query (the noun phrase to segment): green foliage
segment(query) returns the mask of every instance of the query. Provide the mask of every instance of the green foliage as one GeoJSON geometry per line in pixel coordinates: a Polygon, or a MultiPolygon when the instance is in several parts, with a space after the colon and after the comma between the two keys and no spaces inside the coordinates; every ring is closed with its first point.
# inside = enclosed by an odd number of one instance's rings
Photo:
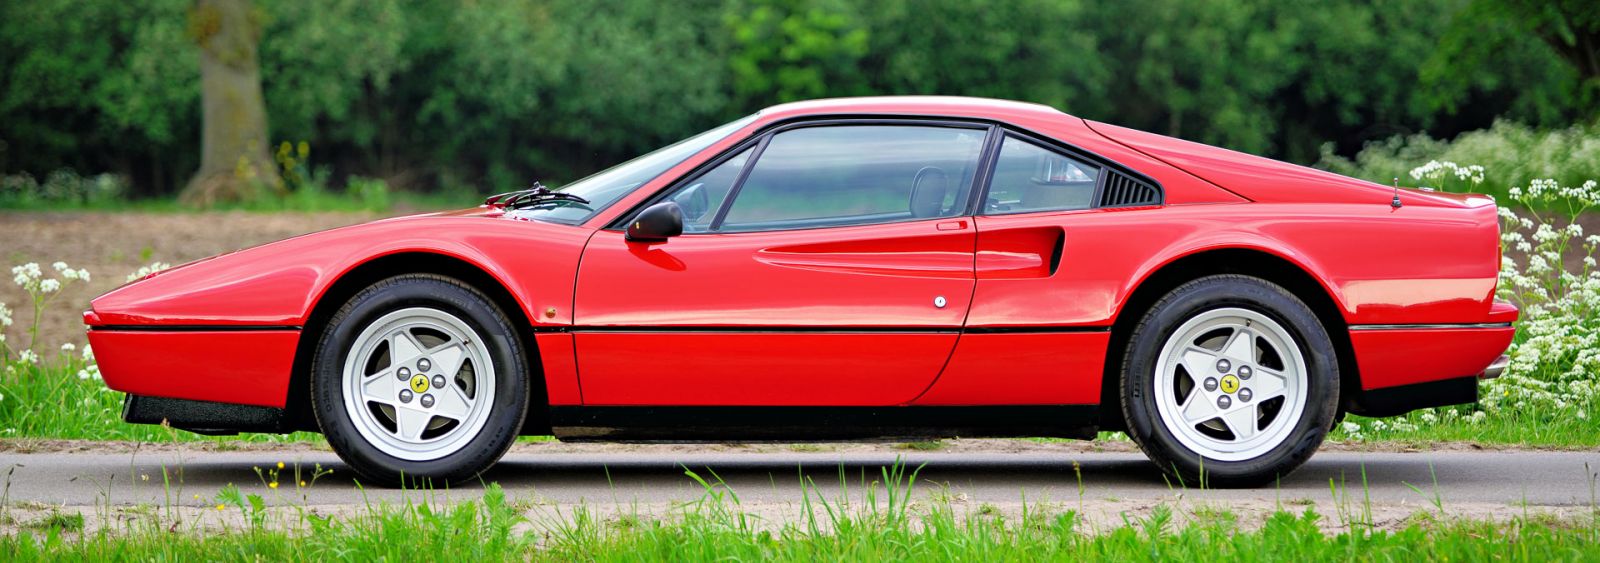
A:
{"type": "Polygon", "coordinates": [[[1470,163],[1484,166],[1486,175],[1484,181],[1472,189],[1494,195],[1505,203],[1511,187],[1523,185],[1531,179],[1548,178],[1567,186],[1577,186],[1590,179],[1600,179],[1600,125],[1576,126],[1562,129],[1542,130],[1508,121],[1499,121],[1488,129],[1464,133],[1450,141],[1439,140],[1424,134],[1396,136],[1369,144],[1352,159],[1335,155],[1331,146],[1324,146],[1318,167],[1342,174],[1386,184],[1399,177],[1403,185],[1431,185],[1424,179],[1410,177],[1410,171],[1431,161],[1470,163]]]}
{"type": "Polygon", "coordinates": [[[752,0],[748,2],[734,2],[723,19],[732,42],[728,62],[731,69],[733,92],[746,107],[868,91],[860,67],[861,59],[868,54],[868,32],[862,24],[860,15],[852,12],[845,2],[808,0],[752,0]]]}
{"type": "Polygon", "coordinates": [[[1482,100],[1484,95],[1500,91],[1513,96],[1513,110],[1523,119],[1556,125],[1574,107],[1593,119],[1600,111],[1600,11],[1591,0],[1469,0],[1466,7],[1450,20],[1440,42],[1422,68],[1423,84],[1432,88],[1428,100],[1453,111],[1459,106],[1482,100]],[[1544,65],[1484,67],[1504,58],[1508,52],[1519,58],[1532,57],[1548,60],[1544,65]],[[1516,88],[1506,92],[1506,85],[1541,84],[1542,88],[1516,88]],[[1475,68],[1494,68],[1494,72],[1467,72],[1475,68]]]}
{"type": "MultiPolygon", "coordinates": [[[[273,142],[308,140],[316,149],[315,183],[334,190],[352,176],[381,179],[399,191],[475,186],[477,191],[523,187],[535,178],[560,183],[772,103],[811,97],[874,94],[956,94],[1038,101],[1082,116],[1303,162],[1314,160],[1326,140],[1346,155],[1371,139],[1422,131],[1444,137],[1485,126],[1498,115],[1546,127],[1595,117],[1594,98],[1569,53],[1592,54],[1593,10],[1563,17],[1501,10],[1513,0],[1335,0],[1328,2],[1133,0],[1125,2],[1030,0],[978,3],[961,0],[698,0],[664,3],[629,0],[512,0],[505,2],[402,2],[398,0],[288,0],[257,3],[263,26],[260,60],[273,142]]],[[[175,192],[199,164],[199,81],[196,49],[186,30],[189,1],[138,2],[42,0],[0,4],[0,173],[43,176],[60,169],[120,175],[132,196],[175,192]]]]}

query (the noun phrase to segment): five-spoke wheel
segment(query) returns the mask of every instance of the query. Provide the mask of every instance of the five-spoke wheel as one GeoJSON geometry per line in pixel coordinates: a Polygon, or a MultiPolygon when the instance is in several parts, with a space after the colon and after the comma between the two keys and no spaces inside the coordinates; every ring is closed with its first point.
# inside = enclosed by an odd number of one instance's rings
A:
{"type": "Polygon", "coordinates": [[[1284,288],[1256,277],[1217,275],[1198,279],[1176,288],[1152,305],[1132,334],[1123,355],[1122,404],[1129,434],[1162,469],[1183,478],[1218,486],[1256,485],[1287,473],[1305,461],[1322,442],[1336,412],[1339,385],[1337,361],[1326,329],[1307,305],[1284,288]]]}
{"type": "Polygon", "coordinates": [[[382,484],[399,484],[408,480],[447,483],[471,478],[491,466],[509,447],[522,427],[529,403],[528,364],[515,328],[490,298],[459,281],[439,276],[415,274],[387,278],[356,294],[328,321],[313,359],[311,385],[314,415],[332,447],[359,477],[382,484]]]}
{"type": "Polygon", "coordinates": [[[459,450],[481,429],[494,396],[494,369],[483,339],[458,317],[438,309],[415,307],[392,312],[371,323],[356,339],[345,364],[345,408],[361,435],[383,452],[398,458],[416,461],[436,459],[459,450]]]}
{"type": "Polygon", "coordinates": [[[1163,424],[1181,443],[1196,451],[1208,451],[1213,459],[1232,461],[1250,459],[1271,450],[1286,439],[1306,404],[1305,362],[1292,336],[1278,323],[1260,313],[1240,308],[1216,308],[1195,316],[1178,328],[1166,342],[1156,368],[1155,403],[1163,424]]]}

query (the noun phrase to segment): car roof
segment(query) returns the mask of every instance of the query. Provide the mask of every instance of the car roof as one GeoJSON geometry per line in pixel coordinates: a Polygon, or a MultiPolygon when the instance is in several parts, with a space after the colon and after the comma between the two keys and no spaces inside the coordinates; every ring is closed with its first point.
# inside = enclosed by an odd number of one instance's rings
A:
{"type": "Polygon", "coordinates": [[[768,121],[815,115],[846,114],[885,114],[943,116],[986,119],[1004,121],[1037,119],[1054,120],[1068,115],[1047,105],[1015,101],[973,97],[951,96],[875,96],[809,100],[782,104],[765,108],[758,113],[764,121],[768,121]]]}

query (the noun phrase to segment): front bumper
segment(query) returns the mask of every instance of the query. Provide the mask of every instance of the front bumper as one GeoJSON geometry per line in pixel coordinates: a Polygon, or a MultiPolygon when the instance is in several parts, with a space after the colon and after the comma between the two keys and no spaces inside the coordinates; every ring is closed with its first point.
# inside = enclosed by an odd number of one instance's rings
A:
{"type": "Polygon", "coordinates": [[[276,408],[285,407],[294,359],[301,332],[297,329],[276,327],[213,327],[206,329],[150,326],[133,329],[90,328],[88,336],[107,387],[133,395],[276,408]]]}

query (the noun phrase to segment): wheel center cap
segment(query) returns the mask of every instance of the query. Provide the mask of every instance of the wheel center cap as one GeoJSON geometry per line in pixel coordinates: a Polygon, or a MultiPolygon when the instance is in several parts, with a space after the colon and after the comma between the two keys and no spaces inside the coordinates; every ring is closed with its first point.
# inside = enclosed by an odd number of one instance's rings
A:
{"type": "Polygon", "coordinates": [[[1231,394],[1238,390],[1240,385],[1240,380],[1235,376],[1230,374],[1223,377],[1220,382],[1220,388],[1224,393],[1231,394]]]}
{"type": "Polygon", "coordinates": [[[419,374],[410,379],[410,387],[414,393],[423,393],[427,391],[430,385],[428,377],[424,375],[419,374]]]}

